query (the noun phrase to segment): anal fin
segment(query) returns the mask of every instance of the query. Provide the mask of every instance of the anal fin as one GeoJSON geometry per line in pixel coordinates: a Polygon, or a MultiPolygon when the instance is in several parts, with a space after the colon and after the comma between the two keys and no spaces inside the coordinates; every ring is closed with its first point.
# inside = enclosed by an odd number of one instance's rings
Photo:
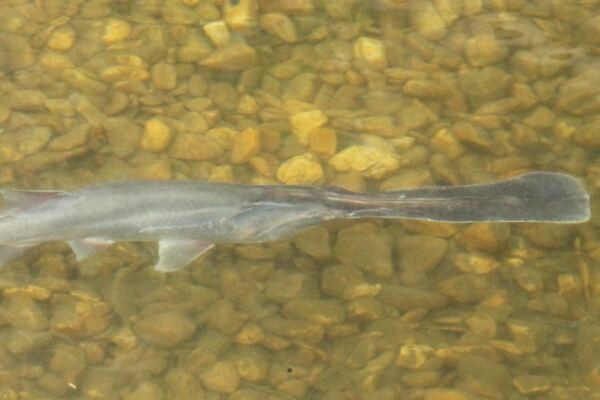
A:
{"type": "Polygon", "coordinates": [[[178,270],[184,267],[198,257],[214,247],[214,243],[197,240],[173,239],[165,239],[159,241],[159,259],[157,263],[154,267],[155,270],[163,272],[170,272],[178,270]]]}
{"type": "Polygon", "coordinates": [[[84,239],[74,240],[68,241],[69,246],[70,246],[74,253],[77,261],[79,262],[89,257],[97,252],[107,248],[115,242],[109,239],[99,238],[86,238],[84,239]]]}

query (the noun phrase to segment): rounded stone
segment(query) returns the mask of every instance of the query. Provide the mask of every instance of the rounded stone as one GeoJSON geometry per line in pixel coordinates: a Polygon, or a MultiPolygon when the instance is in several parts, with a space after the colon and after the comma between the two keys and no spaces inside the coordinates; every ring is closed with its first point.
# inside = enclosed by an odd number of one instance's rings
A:
{"type": "Polygon", "coordinates": [[[145,150],[153,152],[160,152],[165,150],[171,141],[172,135],[170,127],[159,118],[153,118],[146,121],[145,125],[145,129],[140,143],[140,147],[145,150]]]}
{"type": "Polygon", "coordinates": [[[299,185],[306,184],[308,185],[317,183],[323,180],[324,176],[324,172],[322,167],[318,160],[310,153],[306,153],[291,158],[281,164],[277,171],[276,175],[278,180],[286,184],[299,185]]]}
{"type": "Polygon", "coordinates": [[[196,325],[189,317],[182,313],[177,311],[172,311],[159,314],[155,314],[141,317],[134,323],[134,331],[144,340],[152,344],[163,347],[172,347],[192,337],[196,330],[196,325]]]}

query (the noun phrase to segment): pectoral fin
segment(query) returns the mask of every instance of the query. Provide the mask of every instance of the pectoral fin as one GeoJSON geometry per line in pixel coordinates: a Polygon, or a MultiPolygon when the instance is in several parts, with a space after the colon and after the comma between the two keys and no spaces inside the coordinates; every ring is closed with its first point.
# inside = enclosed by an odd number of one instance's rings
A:
{"type": "Polygon", "coordinates": [[[158,263],[154,266],[155,270],[163,272],[170,272],[178,270],[184,267],[198,257],[214,247],[214,243],[196,240],[185,240],[168,239],[159,241],[159,258],[158,263]]]}
{"type": "Polygon", "coordinates": [[[77,261],[79,262],[89,257],[99,251],[104,249],[108,247],[114,243],[114,241],[108,239],[98,238],[87,238],[85,239],[68,241],[69,246],[70,246],[74,253],[77,261]]]}

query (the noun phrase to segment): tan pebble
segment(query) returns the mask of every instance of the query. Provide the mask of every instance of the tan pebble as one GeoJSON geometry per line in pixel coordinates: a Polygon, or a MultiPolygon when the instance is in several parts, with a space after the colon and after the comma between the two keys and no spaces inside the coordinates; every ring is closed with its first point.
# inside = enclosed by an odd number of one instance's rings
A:
{"type": "Polygon", "coordinates": [[[187,160],[192,160],[205,161],[217,158],[223,154],[224,148],[222,144],[215,142],[215,140],[208,138],[204,135],[198,134],[178,134],[175,139],[170,149],[170,154],[173,158],[187,160]]]}
{"type": "Polygon", "coordinates": [[[337,136],[335,130],[331,128],[325,127],[320,127],[310,132],[309,137],[309,146],[310,150],[314,152],[318,155],[327,158],[331,157],[336,152],[337,144],[337,136]]]}
{"type": "Polygon", "coordinates": [[[267,32],[277,37],[287,43],[294,43],[298,41],[298,35],[294,23],[287,15],[279,13],[269,13],[261,15],[260,19],[260,27],[267,32]]]}
{"type": "Polygon", "coordinates": [[[437,11],[441,18],[443,18],[447,25],[450,25],[461,16],[463,7],[463,0],[433,0],[433,4],[434,4],[437,11]]]}
{"type": "Polygon", "coordinates": [[[114,65],[104,68],[100,73],[100,77],[105,81],[113,82],[122,81],[144,81],[150,78],[150,72],[144,67],[139,67],[127,65],[114,65]]]}
{"type": "Polygon", "coordinates": [[[245,94],[240,99],[238,103],[237,110],[240,113],[246,115],[253,115],[257,113],[259,109],[258,105],[255,98],[249,95],[245,94]]]}
{"type": "Polygon", "coordinates": [[[0,101],[0,123],[3,123],[7,121],[11,114],[11,108],[4,101],[0,101]]]}
{"type": "Polygon", "coordinates": [[[441,153],[446,155],[449,159],[453,160],[461,156],[465,151],[464,147],[449,129],[445,128],[442,128],[435,133],[432,138],[431,141],[432,148],[441,153]]]}
{"type": "Polygon", "coordinates": [[[368,223],[360,223],[341,230],[338,233],[334,248],[334,256],[342,263],[360,268],[379,277],[391,277],[394,271],[394,264],[392,260],[392,251],[391,238],[388,233],[378,228],[374,224],[368,223]]]}
{"type": "Polygon", "coordinates": [[[330,257],[331,253],[330,238],[329,231],[323,227],[316,227],[304,231],[295,236],[293,243],[299,250],[317,259],[326,259],[330,257]]]}
{"type": "Polygon", "coordinates": [[[481,34],[468,39],[465,45],[465,54],[469,62],[472,66],[479,67],[499,63],[507,56],[508,52],[504,45],[492,35],[488,34],[481,34]]]}
{"type": "Polygon", "coordinates": [[[233,168],[229,165],[221,165],[213,168],[208,178],[208,181],[213,182],[230,183],[234,183],[235,179],[234,177],[233,168]]]}
{"type": "Polygon", "coordinates": [[[384,180],[379,187],[380,191],[390,191],[427,186],[434,184],[433,183],[433,178],[428,168],[416,168],[412,169],[404,170],[384,180]]]}
{"type": "Polygon", "coordinates": [[[278,180],[287,184],[314,184],[320,182],[324,177],[324,172],[320,163],[312,154],[307,153],[290,158],[280,165],[276,174],[278,180]]]}
{"type": "Polygon", "coordinates": [[[397,366],[404,368],[417,369],[421,367],[425,364],[427,360],[433,356],[433,348],[427,345],[410,344],[406,344],[401,346],[399,351],[395,362],[397,366]]]}
{"type": "Polygon", "coordinates": [[[359,145],[355,145],[346,148],[336,154],[329,160],[329,164],[337,171],[342,172],[346,172],[353,171],[361,173],[366,178],[380,179],[399,168],[399,160],[395,154],[375,147],[359,145]]]}
{"type": "Polygon", "coordinates": [[[351,171],[352,172],[337,174],[329,183],[330,185],[342,188],[350,191],[357,192],[362,192],[366,191],[367,186],[364,177],[360,173],[351,171]]]}
{"type": "Polygon", "coordinates": [[[528,395],[537,394],[546,392],[550,390],[552,386],[552,382],[548,377],[540,375],[531,375],[520,375],[513,378],[513,384],[521,394],[528,395]]]}
{"type": "Polygon", "coordinates": [[[146,121],[145,125],[145,129],[140,143],[140,147],[145,150],[155,152],[160,152],[165,150],[170,143],[172,136],[170,127],[159,118],[153,118],[146,121]]]}
{"type": "Polygon", "coordinates": [[[481,274],[486,274],[494,270],[499,266],[498,262],[494,258],[487,256],[483,254],[471,253],[462,253],[455,256],[453,260],[454,264],[457,268],[463,272],[481,274]]]}
{"type": "Polygon", "coordinates": [[[159,89],[166,90],[171,90],[175,88],[177,83],[177,75],[175,67],[171,64],[162,62],[154,65],[151,71],[152,81],[155,87],[159,89]]]}
{"type": "Polygon", "coordinates": [[[143,381],[136,386],[134,390],[121,396],[121,400],[159,400],[163,399],[164,394],[162,388],[156,383],[148,381],[143,381]]]}
{"type": "Polygon", "coordinates": [[[264,177],[270,178],[274,176],[273,163],[268,161],[265,157],[256,156],[251,158],[248,162],[256,172],[264,177]]]}
{"type": "Polygon", "coordinates": [[[140,167],[137,174],[141,179],[150,180],[168,180],[172,179],[173,175],[170,161],[167,159],[162,159],[153,161],[140,167]]]}
{"type": "Polygon", "coordinates": [[[25,156],[18,151],[13,145],[5,143],[0,143],[0,164],[4,163],[8,163],[20,160],[25,156]]]}
{"type": "Polygon", "coordinates": [[[210,22],[204,25],[203,29],[206,35],[211,41],[214,45],[218,47],[222,47],[226,46],[229,41],[231,36],[226,23],[223,21],[213,21],[215,22],[210,22]]]}
{"type": "Polygon", "coordinates": [[[427,39],[435,41],[442,39],[447,34],[447,23],[435,7],[430,1],[421,1],[419,2],[413,3],[413,9],[411,15],[411,21],[417,32],[427,39]]]}
{"type": "Polygon", "coordinates": [[[48,148],[53,151],[61,151],[70,150],[77,147],[82,146],[87,142],[89,130],[89,125],[83,124],[74,127],[73,129],[55,138],[49,143],[48,148]]]}
{"type": "Polygon", "coordinates": [[[126,21],[117,19],[110,19],[106,25],[102,39],[105,44],[109,45],[127,39],[131,33],[132,28],[130,24],[126,21]]]}
{"type": "Polygon", "coordinates": [[[464,392],[459,390],[451,389],[427,389],[423,398],[425,400],[471,400],[471,397],[464,392]]]}
{"type": "Polygon", "coordinates": [[[497,331],[497,324],[495,320],[489,315],[482,313],[476,313],[465,320],[466,325],[468,326],[470,331],[476,335],[487,338],[495,338],[497,331]]]}
{"type": "Polygon", "coordinates": [[[58,53],[54,52],[44,52],[40,57],[39,61],[42,66],[48,69],[55,70],[62,70],[72,68],[73,64],[69,57],[63,54],[58,53]]]}
{"type": "Polygon", "coordinates": [[[189,317],[182,313],[177,311],[167,311],[162,313],[145,316],[135,321],[134,330],[142,339],[154,345],[165,347],[171,347],[181,343],[191,338],[196,330],[196,324],[189,317]]]}
{"type": "Polygon", "coordinates": [[[48,48],[58,51],[65,51],[69,50],[73,46],[75,39],[75,32],[72,27],[67,26],[63,26],[53,31],[48,40],[47,44],[48,48]]]}
{"type": "Polygon", "coordinates": [[[216,50],[201,61],[200,60],[200,65],[213,69],[225,71],[238,71],[251,68],[256,62],[256,51],[248,45],[243,43],[232,43],[225,47],[226,48],[216,50]]]}
{"type": "Polygon", "coordinates": [[[312,110],[310,111],[305,111],[296,113],[290,116],[290,123],[292,127],[292,130],[301,144],[308,144],[311,131],[326,124],[328,120],[327,116],[320,110],[312,110]]]}
{"type": "Polygon", "coordinates": [[[422,235],[408,235],[398,239],[397,248],[400,254],[401,264],[403,271],[409,271],[426,272],[431,270],[439,264],[445,256],[448,248],[448,243],[445,239],[422,235]]]}
{"type": "Polygon", "coordinates": [[[481,12],[483,8],[483,0],[463,0],[463,5],[464,15],[469,16],[477,14],[481,12]]]}
{"type": "Polygon", "coordinates": [[[248,345],[260,343],[264,337],[264,332],[262,328],[256,323],[251,322],[244,325],[239,332],[235,335],[235,342],[242,344],[248,345]]]}
{"type": "Polygon", "coordinates": [[[468,226],[461,234],[459,238],[459,242],[465,245],[468,249],[492,252],[496,252],[502,250],[505,246],[510,234],[510,226],[505,224],[481,223],[476,223],[468,226]]]}
{"type": "Polygon", "coordinates": [[[384,44],[380,40],[368,37],[360,37],[355,41],[353,49],[354,55],[355,58],[363,62],[368,66],[374,69],[383,69],[387,67],[387,58],[384,44]]]}
{"type": "Polygon", "coordinates": [[[233,31],[245,31],[256,26],[256,22],[258,11],[258,5],[257,0],[239,0],[235,1],[227,0],[224,3],[224,19],[233,31]]]}
{"type": "Polygon", "coordinates": [[[240,164],[248,161],[260,151],[260,132],[255,128],[247,128],[233,137],[233,145],[231,155],[231,162],[235,164],[240,164]]]}
{"type": "Polygon", "coordinates": [[[207,389],[221,393],[231,393],[236,390],[240,383],[240,378],[234,363],[227,361],[219,361],[210,366],[208,369],[200,373],[200,380],[207,389]]]}

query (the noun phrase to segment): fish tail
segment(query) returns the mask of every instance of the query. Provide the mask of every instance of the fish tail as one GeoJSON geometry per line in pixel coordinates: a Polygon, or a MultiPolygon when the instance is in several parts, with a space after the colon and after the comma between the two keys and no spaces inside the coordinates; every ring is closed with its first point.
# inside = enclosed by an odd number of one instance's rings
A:
{"type": "Polygon", "coordinates": [[[337,207],[345,211],[344,218],[397,218],[459,223],[480,222],[532,222],[579,223],[587,221],[590,217],[590,207],[589,196],[580,181],[568,175],[557,173],[535,172],[488,184],[482,184],[458,186],[429,187],[374,194],[355,194],[337,191],[329,192],[337,207]]]}

